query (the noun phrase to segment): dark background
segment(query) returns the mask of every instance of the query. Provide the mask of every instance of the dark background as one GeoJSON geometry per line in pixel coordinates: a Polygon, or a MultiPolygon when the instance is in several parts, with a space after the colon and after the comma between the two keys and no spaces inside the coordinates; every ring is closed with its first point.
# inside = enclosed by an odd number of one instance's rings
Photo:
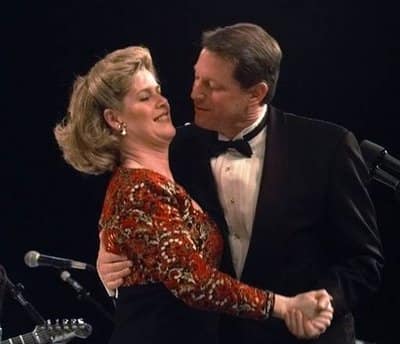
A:
{"type": "MultiPolygon", "coordinates": [[[[46,319],[81,317],[94,327],[93,334],[84,342],[97,344],[106,343],[111,331],[111,323],[89,303],[78,300],[74,291],[59,278],[59,272],[51,268],[30,269],[24,264],[23,257],[28,250],[36,250],[44,254],[75,259],[94,264],[97,253],[97,223],[107,178],[81,175],[65,164],[53,138],[52,128],[64,116],[73,79],[76,75],[86,73],[89,67],[108,52],[130,45],[144,44],[151,49],[164,90],[172,105],[175,125],[193,119],[189,94],[192,78],[192,67],[198,52],[198,43],[202,30],[241,21],[250,21],[262,25],[278,40],[284,53],[279,84],[273,104],[288,111],[338,123],[353,131],[359,140],[368,139],[385,146],[394,157],[400,157],[400,142],[398,138],[399,29],[395,2],[365,0],[359,3],[348,1],[241,1],[240,5],[225,1],[139,1],[110,2],[84,0],[77,2],[17,2],[1,8],[1,67],[2,95],[1,99],[3,198],[0,244],[0,262],[6,269],[9,277],[14,283],[21,282],[25,287],[24,295],[46,319]]],[[[399,287],[396,276],[399,269],[399,205],[391,190],[374,182],[370,184],[371,194],[376,206],[386,259],[384,281],[380,292],[369,302],[361,306],[357,313],[358,337],[380,343],[398,343],[395,337],[398,331],[399,287]]],[[[6,296],[2,319],[3,339],[32,331],[34,324],[20,305],[6,296]]],[[[96,300],[111,312],[112,306],[95,273],[83,271],[71,271],[73,277],[88,289],[96,300]]]]}

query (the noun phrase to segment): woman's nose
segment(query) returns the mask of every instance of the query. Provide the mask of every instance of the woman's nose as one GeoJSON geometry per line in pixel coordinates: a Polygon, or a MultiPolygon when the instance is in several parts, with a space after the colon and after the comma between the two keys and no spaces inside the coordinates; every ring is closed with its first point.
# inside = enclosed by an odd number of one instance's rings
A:
{"type": "Polygon", "coordinates": [[[159,99],[158,105],[159,107],[164,106],[169,103],[167,98],[163,95],[162,94],[158,95],[160,96],[160,101],[159,99]]]}

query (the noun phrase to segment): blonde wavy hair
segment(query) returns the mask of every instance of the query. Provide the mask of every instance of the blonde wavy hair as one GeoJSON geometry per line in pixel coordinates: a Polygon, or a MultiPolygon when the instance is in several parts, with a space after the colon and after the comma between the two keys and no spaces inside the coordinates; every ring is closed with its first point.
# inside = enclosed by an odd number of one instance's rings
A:
{"type": "Polygon", "coordinates": [[[65,160],[77,170],[89,174],[100,174],[114,169],[120,162],[120,138],[117,132],[111,129],[105,120],[103,115],[105,109],[113,109],[122,110],[122,101],[125,95],[129,92],[134,74],[141,69],[147,69],[156,76],[156,73],[149,50],[144,47],[132,46],[123,49],[119,49],[107,55],[95,64],[85,76],[78,76],[74,83],[66,117],[56,125],[54,131],[55,137],[65,160]]]}

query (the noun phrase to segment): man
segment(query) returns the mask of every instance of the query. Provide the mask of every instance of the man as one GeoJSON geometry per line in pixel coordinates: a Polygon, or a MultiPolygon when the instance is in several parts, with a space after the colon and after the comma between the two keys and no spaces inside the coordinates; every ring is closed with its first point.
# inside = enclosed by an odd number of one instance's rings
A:
{"type": "MultiPolygon", "coordinates": [[[[261,288],[270,288],[284,294],[291,295],[311,289],[324,288],[332,295],[335,313],[332,325],[314,342],[319,343],[354,343],[355,337],[352,310],[378,288],[381,278],[383,260],[374,209],[364,183],[367,177],[367,169],[362,159],[357,141],[351,132],[334,124],[310,119],[283,112],[270,105],[278,78],[281,56],[281,51],[277,42],[258,25],[240,23],[203,33],[202,49],[194,68],[195,76],[191,95],[195,111],[195,124],[179,129],[171,148],[170,157],[175,177],[214,219],[224,234],[226,246],[222,268],[242,281],[261,288]]],[[[299,340],[294,338],[281,323],[270,321],[262,323],[220,316],[220,342],[225,343],[295,343],[299,340]]],[[[97,267],[107,288],[117,287],[129,269],[117,270],[130,264],[126,262],[108,264],[115,258],[107,258],[101,248],[97,267]]]]}

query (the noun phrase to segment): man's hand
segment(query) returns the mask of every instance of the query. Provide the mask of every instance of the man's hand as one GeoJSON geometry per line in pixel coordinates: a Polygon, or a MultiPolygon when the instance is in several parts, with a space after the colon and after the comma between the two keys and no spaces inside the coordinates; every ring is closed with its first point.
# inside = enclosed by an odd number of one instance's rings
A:
{"type": "Polygon", "coordinates": [[[126,256],[114,254],[106,251],[102,238],[102,234],[100,232],[99,237],[100,242],[99,245],[99,249],[96,264],[98,274],[103,284],[106,288],[109,294],[113,294],[113,291],[117,288],[123,284],[123,278],[129,275],[131,271],[130,268],[132,266],[132,262],[128,260],[126,256]]]}
{"type": "Polygon", "coordinates": [[[291,333],[297,337],[306,339],[315,338],[325,332],[326,328],[330,326],[333,316],[333,308],[331,303],[332,297],[324,290],[319,290],[306,293],[300,294],[290,299],[284,318],[286,325],[291,333]]]}

